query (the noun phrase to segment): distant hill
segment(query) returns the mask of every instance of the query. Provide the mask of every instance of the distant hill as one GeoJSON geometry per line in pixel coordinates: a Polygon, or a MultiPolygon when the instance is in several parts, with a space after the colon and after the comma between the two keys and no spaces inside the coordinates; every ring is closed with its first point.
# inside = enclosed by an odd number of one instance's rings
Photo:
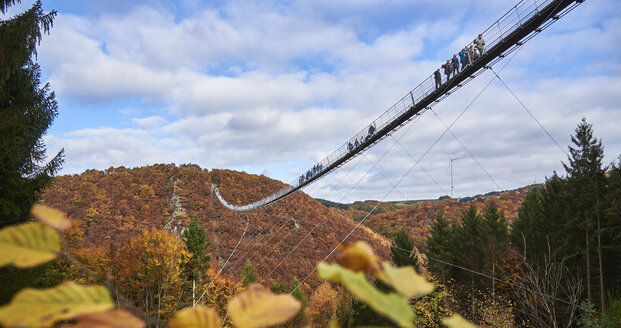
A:
{"type": "MultiPolygon", "coordinates": [[[[129,169],[122,167],[100,170],[88,170],[81,174],[55,177],[53,185],[43,196],[43,202],[66,212],[80,227],[84,234],[83,247],[105,244],[118,245],[145,229],[167,228],[178,236],[194,215],[207,230],[207,237],[212,243],[208,251],[212,253],[213,265],[223,265],[242,235],[248,219],[248,229],[231,260],[234,269],[240,268],[251,253],[257,252],[251,259],[259,278],[264,277],[307,235],[309,235],[274,272],[270,277],[290,280],[295,276],[301,281],[357,224],[342,213],[327,207],[302,192],[298,192],[275,204],[252,212],[237,213],[223,207],[212,194],[211,182],[219,182],[221,195],[231,204],[246,204],[257,200],[283,187],[283,183],[265,177],[227,170],[205,170],[196,165],[157,165],[129,169]],[[267,253],[264,262],[259,263],[267,253]]],[[[382,257],[390,259],[388,242],[380,235],[365,227],[359,227],[348,240],[368,240],[382,257]]],[[[307,283],[313,288],[319,281],[313,276],[307,283]]]]}
{"type": "MultiPolygon", "coordinates": [[[[494,201],[505,214],[511,224],[517,217],[519,208],[530,186],[513,190],[498,192],[491,192],[479,195],[457,199],[443,197],[433,200],[416,200],[385,202],[381,203],[363,223],[379,233],[387,236],[403,228],[407,229],[419,249],[424,249],[424,243],[434,219],[440,209],[445,212],[449,220],[454,221],[458,220],[461,212],[471,204],[475,204],[479,209],[484,209],[486,201],[494,201]]],[[[319,200],[327,206],[331,206],[355,221],[360,221],[374,208],[377,202],[372,200],[360,201],[349,204],[344,204],[323,200],[319,200]]]]}

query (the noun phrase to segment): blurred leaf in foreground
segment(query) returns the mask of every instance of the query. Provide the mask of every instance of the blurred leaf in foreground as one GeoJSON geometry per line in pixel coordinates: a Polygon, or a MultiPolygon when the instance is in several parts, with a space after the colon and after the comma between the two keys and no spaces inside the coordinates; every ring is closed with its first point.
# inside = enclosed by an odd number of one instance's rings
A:
{"type": "Polygon", "coordinates": [[[112,309],[115,305],[110,294],[104,286],[82,286],[72,282],[66,282],[53,288],[40,290],[27,288],[22,290],[14,296],[10,303],[0,308],[0,323],[7,327],[47,327],[60,320],[70,319],[85,314],[106,311],[112,309]]]}
{"type": "Polygon", "coordinates": [[[355,272],[359,272],[361,271],[367,273],[372,272],[379,268],[380,263],[372,248],[365,242],[361,241],[356,242],[345,246],[341,246],[341,252],[336,259],[337,263],[343,267],[355,272]]]}
{"type": "Polygon", "coordinates": [[[434,288],[433,284],[415,272],[414,268],[412,266],[408,266],[395,268],[388,262],[384,262],[381,271],[376,271],[376,277],[393,288],[393,289],[409,299],[415,297],[419,297],[431,293],[434,288]]]}
{"type": "Polygon", "coordinates": [[[35,222],[31,222],[7,227],[0,231],[0,267],[11,264],[19,268],[26,268],[35,266],[49,261],[55,258],[60,250],[60,240],[58,232],[51,228],[43,224],[35,222]]]}
{"type": "Polygon", "coordinates": [[[294,317],[300,309],[301,305],[294,297],[288,294],[282,294],[278,295],[274,294],[268,289],[257,283],[251,283],[246,290],[238,294],[228,303],[227,308],[233,322],[238,327],[243,328],[264,327],[284,323],[294,317]]]}
{"type": "Polygon", "coordinates": [[[176,312],[169,324],[170,328],[218,328],[222,327],[222,321],[214,309],[199,305],[193,307],[188,307],[176,312]]]}
{"type": "Polygon", "coordinates": [[[71,226],[71,221],[67,219],[65,213],[57,209],[53,208],[43,205],[39,204],[35,204],[31,211],[35,218],[39,221],[47,225],[60,231],[64,231],[71,226]]]}
{"type": "Polygon", "coordinates": [[[443,322],[441,323],[449,328],[476,328],[476,326],[465,319],[460,315],[458,314],[454,314],[449,317],[443,318],[441,322],[443,322]]]}
{"type": "Polygon", "coordinates": [[[108,311],[88,314],[79,317],[75,325],[70,326],[70,328],[111,328],[109,327],[118,328],[143,328],[146,326],[143,321],[127,311],[119,309],[118,309],[108,311]]]}
{"type": "Polygon", "coordinates": [[[414,314],[408,303],[407,299],[395,293],[383,293],[370,284],[362,272],[354,272],[335,264],[320,263],[317,268],[319,276],[322,279],[338,283],[342,283],[355,297],[372,307],[375,311],[386,316],[402,327],[413,327],[414,314]]]}

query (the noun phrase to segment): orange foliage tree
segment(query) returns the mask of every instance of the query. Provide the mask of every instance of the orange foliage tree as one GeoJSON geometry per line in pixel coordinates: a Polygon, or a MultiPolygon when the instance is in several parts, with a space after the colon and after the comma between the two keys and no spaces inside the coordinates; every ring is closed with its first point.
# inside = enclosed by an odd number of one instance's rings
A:
{"type": "Polygon", "coordinates": [[[152,315],[158,322],[162,319],[170,318],[176,309],[178,300],[182,292],[183,274],[183,265],[189,260],[191,255],[186,251],[183,241],[165,230],[154,229],[150,231],[144,231],[130,240],[119,248],[113,259],[113,266],[117,288],[124,293],[144,310],[148,314],[152,315]]]}
{"type": "Polygon", "coordinates": [[[311,296],[307,307],[305,311],[311,326],[316,327],[327,327],[329,321],[333,316],[336,310],[337,304],[337,300],[339,299],[337,291],[332,288],[328,282],[323,282],[311,296]]]}

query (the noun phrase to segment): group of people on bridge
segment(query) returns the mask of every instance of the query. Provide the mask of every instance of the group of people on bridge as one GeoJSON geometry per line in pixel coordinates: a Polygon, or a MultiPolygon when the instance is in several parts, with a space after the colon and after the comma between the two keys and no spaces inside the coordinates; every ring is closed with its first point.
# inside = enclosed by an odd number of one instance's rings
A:
{"type": "Polygon", "coordinates": [[[353,143],[350,141],[348,144],[348,149],[350,152],[354,150],[367,141],[375,134],[376,128],[374,124],[371,124],[369,127],[368,132],[366,136],[362,136],[359,138],[355,138],[353,143]]]}
{"type": "MultiPolygon", "coordinates": [[[[369,127],[368,132],[366,136],[361,136],[360,138],[356,138],[352,144],[351,140],[348,144],[348,149],[350,152],[354,150],[367,141],[375,134],[376,128],[374,124],[371,124],[369,127]]],[[[300,186],[305,183],[322,171],[324,167],[323,163],[316,164],[304,174],[298,177],[298,185],[300,186]]]]}
{"type": "Polygon", "coordinates": [[[309,180],[314,176],[323,170],[323,163],[319,163],[314,165],[311,169],[306,172],[306,174],[302,174],[298,179],[299,185],[302,185],[304,182],[309,180]]]}
{"type": "Polygon", "coordinates": [[[470,65],[481,56],[485,53],[485,41],[480,33],[477,38],[468,46],[464,47],[458,54],[456,54],[444,64],[434,72],[435,88],[438,89],[442,84],[442,80],[441,69],[443,69],[446,76],[447,83],[451,78],[452,74],[454,78],[460,71],[460,62],[462,71],[466,66],[470,65]]]}

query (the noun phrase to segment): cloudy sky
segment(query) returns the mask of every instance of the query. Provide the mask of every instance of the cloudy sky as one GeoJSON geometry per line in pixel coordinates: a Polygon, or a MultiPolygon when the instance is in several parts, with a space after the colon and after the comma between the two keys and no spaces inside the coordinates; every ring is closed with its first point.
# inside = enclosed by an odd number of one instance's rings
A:
{"type": "MultiPolygon", "coordinates": [[[[433,72],[439,65],[512,7],[515,1],[478,0],[416,1],[395,0],[303,1],[212,0],[148,1],[104,0],[44,0],[44,9],[59,11],[50,35],[45,37],[38,51],[44,81],[51,83],[60,107],[59,115],[45,138],[50,154],[64,147],[67,159],[62,174],[78,173],[90,168],[103,169],[113,166],[133,167],[158,163],[195,163],[205,168],[227,168],[260,174],[288,182],[340,146],[433,72]]],[[[452,162],[456,198],[540,182],[555,171],[561,172],[566,155],[489,70],[404,128],[305,191],[314,196],[345,202],[360,199],[423,199],[450,194],[450,158],[462,158],[452,162]],[[467,108],[448,133],[443,123],[451,123],[467,108]]],[[[497,68],[508,64],[499,75],[565,151],[580,119],[585,116],[605,145],[606,164],[621,155],[621,66],[618,59],[621,52],[621,3],[617,0],[587,1],[522,47],[513,59],[500,62],[497,68]]],[[[4,17],[12,16],[33,4],[25,0],[4,17]]]]}

